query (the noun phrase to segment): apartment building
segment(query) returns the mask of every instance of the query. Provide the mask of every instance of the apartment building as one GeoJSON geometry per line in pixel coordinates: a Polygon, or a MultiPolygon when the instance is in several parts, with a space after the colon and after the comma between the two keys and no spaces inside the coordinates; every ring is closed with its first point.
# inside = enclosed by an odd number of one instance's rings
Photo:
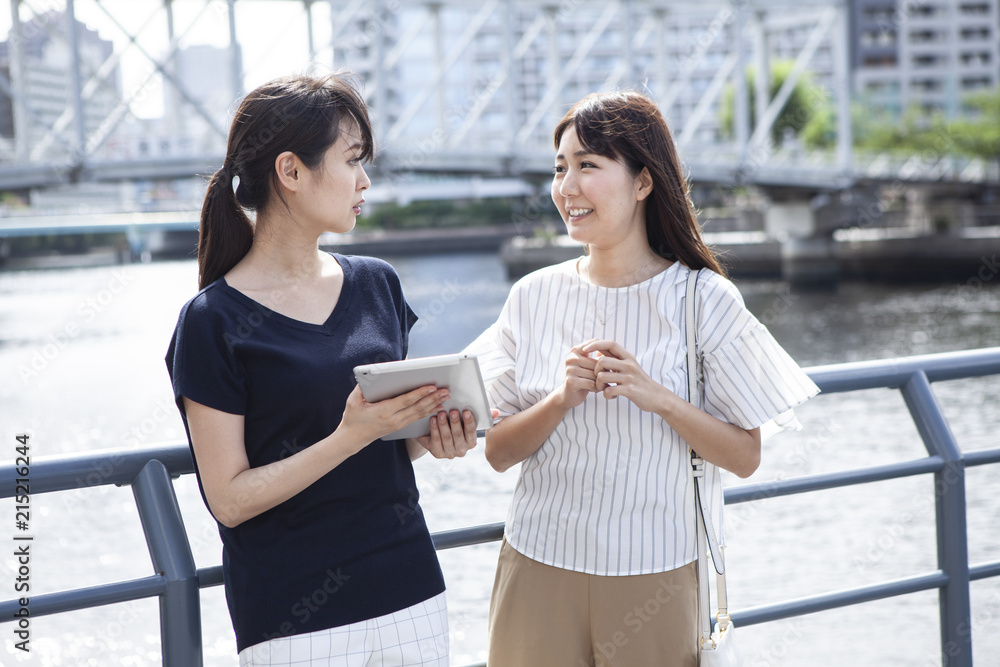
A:
{"type": "MultiPolygon", "coordinates": [[[[0,137],[4,137],[8,152],[0,158],[37,159],[41,156],[57,156],[71,153],[76,147],[76,126],[73,114],[73,82],[71,48],[65,13],[50,10],[22,23],[19,33],[0,43],[0,71],[22,95],[22,104],[16,104],[6,95],[0,95],[0,137]]],[[[107,62],[113,51],[113,44],[77,20],[76,24],[83,103],[83,132],[88,136],[97,131],[108,118],[121,99],[120,75],[117,67],[108,67],[107,62]]]]}
{"type": "Polygon", "coordinates": [[[1000,87],[1000,0],[938,0],[931,2],[872,0],[857,0],[853,3],[852,20],[854,86],[856,99],[897,115],[914,106],[925,113],[941,113],[951,118],[960,117],[968,113],[962,102],[969,93],[1000,87]]]}
{"type": "MultiPolygon", "coordinates": [[[[468,5],[383,3],[383,12],[359,11],[346,33],[358,36],[344,41],[335,53],[335,61],[359,73],[366,82],[376,119],[397,132],[382,137],[389,140],[432,136],[439,127],[449,135],[475,119],[467,134],[476,145],[503,150],[514,141],[521,146],[549,147],[552,127],[571,104],[589,92],[618,88],[642,90],[661,102],[673,130],[680,133],[712,86],[735,43],[736,15],[732,6],[658,3],[623,3],[614,11],[597,3],[543,5],[515,5],[509,26],[503,9],[476,26],[477,7],[468,5]],[[442,59],[450,64],[437,86],[436,69],[442,59]],[[475,31],[466,44],[464,39],[474,27],[475,31]],[[513,52],[513,68],[507,66],[513,52]],[[423,101],[418,114],[412,112],[423,101]]],[[[794,59],[808,39],[818,14],[815,7],[783,11],[781,27],[766,30],[771,57],[794,59]]],[[[718,108],[723,96],[717,92],[707,113],[702,113],[693,141],[708,144],[718,141],[721,133],[718,108]]],[[[833,70],[830,39],[825,37],[809,66],[815,81],[829,86],[833,70]]],[[[752,63],[754,43],[749,30],[744,41],[744,63],[752,63]]]]}

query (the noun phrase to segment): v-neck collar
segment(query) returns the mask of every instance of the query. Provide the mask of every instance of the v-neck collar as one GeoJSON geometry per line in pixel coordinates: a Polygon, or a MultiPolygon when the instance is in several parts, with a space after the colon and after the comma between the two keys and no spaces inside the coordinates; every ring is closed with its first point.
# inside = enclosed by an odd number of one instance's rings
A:
{"type": "Polygon", "coordinates": [[[220,282],[230,294],[247,305],[262,311],[269,313],[268,318],[294,328],[307,331],[324,333],[328,335],[333,333],[341,319],[340,314],[350,307],[350,302],[353,298],[352,268],[348,259],[342,255],[334,253],[329,253],[341,267],[344,276],[339,297],[327,319],[321,324],[307,322],[293,318],[273,310],[264,305],[228,284],[224,276],[220,278],[220,282]]]}

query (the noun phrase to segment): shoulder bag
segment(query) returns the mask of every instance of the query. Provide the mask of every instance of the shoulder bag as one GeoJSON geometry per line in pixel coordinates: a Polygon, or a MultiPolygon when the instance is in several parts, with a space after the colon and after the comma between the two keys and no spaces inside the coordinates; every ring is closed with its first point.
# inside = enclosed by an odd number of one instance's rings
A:
{"type": "MultiPolygon", "coordinates": [[[[698,566],[700,603],[699,612],[701,631],[699,638],[700,667],[744,667],[744,662],[736,645],[735,628],[728,614],[724,557],[715,535],[705,491],[705,462],[690,448],[691,465],[697,517],[698,566]],[[711,601],[707,551],[710,551],[716,574],[718,605],[714,633],[712,628],[711,601]]],[[[693,270],[689,273],[685,300],[688,384],[688,401],[697,407],[700,403],[700,393],[698,389],[700,370],[696,348],[695,296],[699,271],[693,270]]]]}

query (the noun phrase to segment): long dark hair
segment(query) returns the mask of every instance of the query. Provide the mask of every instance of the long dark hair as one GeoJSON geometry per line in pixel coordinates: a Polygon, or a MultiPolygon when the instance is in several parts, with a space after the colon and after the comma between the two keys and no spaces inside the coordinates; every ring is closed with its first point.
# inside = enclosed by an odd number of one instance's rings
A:
{"type": "Polygon", "coordinates": [[[280,193],[277,189],[276,157],[286,151],[294,152],[309,170],[318,167],[327,149],[337,141],[343,120],[357,123],[362,142],[360,158],[367,161],[373,157],[374,149],[371,127],[366,105],[350,75],[339,73],[320,77],[306,76],[282,77],[261,86],[246,95],[235,114],[229,134],[224,166],[215,173],[210,181],[202,208],[198,249],[199,288],[203,288],[225,274],[247,254],[253,242],[254,226],[244,209],[263,212],[280,193]],[[234,176],[239,178],[237,190],[233,188],[234,176]]]}
{"type": "Polygon", "coordinates": [[[633,92],[592,93],[579,101],[567,112],[555,129],[554,142],[557,149],[565,130],[572,125],[581,144],[587,151],[620,162],[636,177],[645,166],[651,176],[654,188],[646,204],[646,232],[650,247],[659,255],[671,260],[678,260],[691,269],[708,268],[722,275],[728,274],[702,238],[701,231],[671,134],[657,106],[646,96],[633,92]]]}

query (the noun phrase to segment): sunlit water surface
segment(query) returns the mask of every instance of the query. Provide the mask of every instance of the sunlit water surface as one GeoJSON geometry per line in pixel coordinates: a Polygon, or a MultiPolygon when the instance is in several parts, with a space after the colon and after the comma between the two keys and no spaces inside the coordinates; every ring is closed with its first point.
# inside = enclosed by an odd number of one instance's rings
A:
{"type": "MultiPolygon", "coordinates": [[[[17,433],[30,432],[32,457],[146,446],[183,439],[183,428],[173,403],[163,356],[180,307],[196,290],[196,264],[191,260],[129,266],[0,273],[0,448],[0,459],[13,459],[17,433]]],[[[931,478],[920,477],[732,506],[726,514],[731,608],[739,610],[802,596],[895,579],[936,569],[931,478]]],[[[803,366],[1000,345],[1000,288],[973,280],[966,284],[899,287],[846,284],[830,294],[796,294],[779,282],[738,281],[748,305],[803,366]]],[[[931,591],[739,630],[750,665],[883,667],[940,664],[937,592],[931,591]]],[[[130,489],[102,487],[83,491],[32,497],[31,591],[33,595],[149,575],[153,572],[130,489]]],[[[897,391],[879,390],[819,397],[797,411],[805,431],[781,434],[766,443],[764,461],[750,483],[913,459],[926,453],[897,391]]],[[[458,351],[495,319],[510,286],[494,254],[465,254],[390,259],[400,273],[407,298],[422,319],[412,335],[411,357],[458,351]]],[[[1,625],[1,664],[125,666],[159,665],[161,661],[157,601],[147,600],[31,620],[31,653],[15,650],[12,624],[1,625]]],[[[464,459],[444,463],[425,457],[416,463],[424,510],[432,531],[503,520],[517,472],[494,473],[479,448],[464,459]]],[[[448,586],[453,665],[485,660],[487,610],[498,544],[440,552],[448,586]]],[[[1000,415],[1000,377],[934,385],[958,442],[966,450],[996,446],[1000,415]]],[[[972,563],[1000,560],[998,473],[996,466],[972,469],[968,474],[970,549],[972,563]]],[[[977,665],[999,665],[1000,581],[973,582],[973,635],[977,665]]],[[[198,567],[219,564],[221,543],[190,475],[175,483],[198,567]]],[[[221,587],[203,590],[203,632],[206,666],[235,667],[235,643],[221,587]]],[[[0,559],[0,599],[15,598],[13,547],[0,559]]],[[[15,532],[13,501],[3,501],[0,516],[10,546],[15,532]]]]}

